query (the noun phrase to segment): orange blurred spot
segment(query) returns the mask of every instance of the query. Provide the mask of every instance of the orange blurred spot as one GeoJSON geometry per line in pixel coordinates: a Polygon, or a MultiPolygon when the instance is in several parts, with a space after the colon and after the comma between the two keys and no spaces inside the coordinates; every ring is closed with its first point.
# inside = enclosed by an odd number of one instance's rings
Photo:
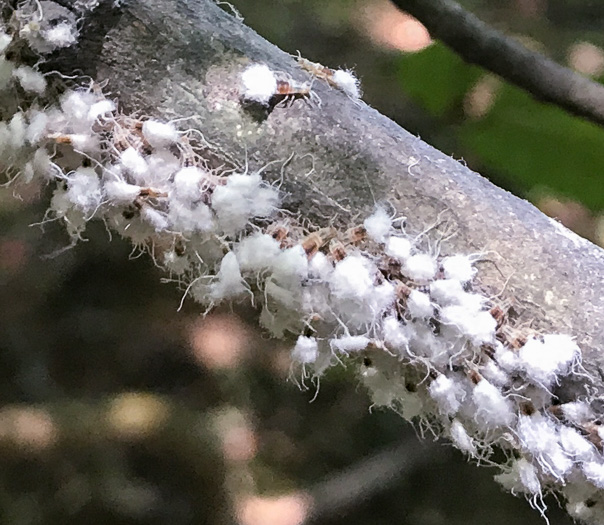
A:
{"type": "Polygon", "coordinates": [[[125,393],[117,396],[112,400],[106,416],[108,425],[122,439],[140,439],[157,430],[165,421],[169,414],[169,409],[165,402],[152,394],[142,393],[125,393]]]}
{"type": "Polygon", "coordinates": [[[273,372],[280,377],[287,378],[292,368],[291,347],[283,347],[279,348],[275,348],[271,353],[270,360],[270,365],[273,372]]]}
{"type": "Polygon", "coordinates": [[[595,232],[595,241],[599,246],[604,247],[604,213],[598,217],[596,221],[595,232]]]}
{"type": "Polygon", "coordinates": [[[227,430],[223,436],[223,452],[226,459],[233,462],[248,461],[252,460],[255,456],[257,452],[257,437],[251,428],[242,426],[240,427],[233,427],[227,430]]]}
{"type": "Polygon", "coordinates": [[[302,493],[293,493],[288,495],[269,497],[251,496],[243,498],[237,505],[237,516],[238,522],[242,525],[298,525],[304,522],[310,510],[311,504],[310,498],[306,495],[302,493]]]}
{"type": "Polygon", "coordinates": [[[28,252],[26,243],[20,240],[14,239],[0,239],[0,271],[12,274],[16,274],[21,269],[25,266],[28,252]]]}
{"type": "Polygon", "coordinates": [[[250,347],[249,342],[252,335],[246,325],[234,315],[226,314],[215,314],[195,322],[191,326],[189,341],[191,345],[192,352],[197,361],[208,368],[216,369],[225,368],[235,368],[249,353],[250,347]]]}
{"type": "Polygon", "coordinates": [[[545,214],[556,219],[569,229],[582,236],[588,238],[594,238],[596,234],[596,219],[592,213],[584,206],[580,203],[569,199],[562,199],[549,195],[544,195],[536,200],[536,206],[545,214]]]}
{"type": "Polygon", "coordinates": [[[0,414],[0,439],[12,441],[18,446],[31,451],[41,451],[47,449],[55,443],[57,438],[57,430],[51,415],[45,410],[34,408],[9,408],[3,410],[0,414]]]}
{"type": "Polygon", "coordinates": [[[411,16],[401,11],[389,2],[378,0],[368,4],[364,7],[358,20],[359,24],[376,44],[387,48],[410,52],[420,51],[432,43],[430,36],[427,30],[421,23],[411,16]]]}
{"type": "Polygon", "coordinates": [[[497,93],[502,83],[498,78],[492,75],[486,75],[479,80],[467,94],[464,100],[464,111],[469,118],[475,119],[479,119],[485,116],[491,108],[495,102],[497,93]]]}
{"type": "Polygon", "coordinates": [[[524,16],[528,18],[537,18],[545,14],[547,7],[547,0],[515,0],[515,9],[524,16]]]}
{"type": "Polygon", "coordinates": [[[253,427],[244,413],[233,407],[226,407],[216,414],[216,428],[220,437],[225,459],[232,462],[243,462],[252,460],[255,456],[258,450],[258,439],[253,427]]]}
{"type": "Polygon", "coordinates": [[[569,47],[568,60],[570,66],[577,71],[583,74],[593,76],[601,76],[604,72],[604,51],[599,47],[587,42],[578,42],[569,47]]]}

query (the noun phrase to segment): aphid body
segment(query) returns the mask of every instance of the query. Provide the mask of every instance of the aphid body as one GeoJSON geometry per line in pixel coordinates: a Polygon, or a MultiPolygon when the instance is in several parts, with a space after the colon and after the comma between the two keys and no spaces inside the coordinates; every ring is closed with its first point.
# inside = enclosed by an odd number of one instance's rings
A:
{"type": "Polygon", "coordinates": [[[352,99],[357,100],[361,98],[360,84],[359,81],[350,70],[337,70],[331,69],[319,63],[312,62],[298,55],[297,59],[300,66],[315,77],[326,81],[329,85],[342,91],[352,99]]]}
{"type": "Polygon", "coordinates": [[[242,97],[246,100],[267,106],[274,106],[282,102],[292,101],[300,98],[318,101],[318,97],[312,90],[312,82],[297,82],[287,75],[274,72],[265,64],[253,64],[244,70],[241,76],[243,90],[242,91],[242,97]]]}

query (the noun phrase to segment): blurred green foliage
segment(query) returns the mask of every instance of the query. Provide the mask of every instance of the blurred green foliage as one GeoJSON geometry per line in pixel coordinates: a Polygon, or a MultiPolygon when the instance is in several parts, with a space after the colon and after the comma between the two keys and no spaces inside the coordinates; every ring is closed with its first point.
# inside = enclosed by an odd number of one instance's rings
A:
{"type": "Polygon", "coordinates": [[[467,64],[454,53],[439,42],[418,53],[402,56],[398,63],[398,75],[403,89],[424,109],[431,115],[442,120],[456,135],[462,150],[457,152],[477,160],[489,170],[504,175],[508,183],[527,191],[539,188],[577,200],[596,211],[604,210],[604,128],[572,116],[555,106],[538,102],[526,92],[504,82],[493,91],[494,102],[485,115],[477,119],[464,118],[463,109],[464,101],[472,88],[486,74],[475,66],[467,64]]]}
{"type": "Polygon", "coordinates": [[[406,93],[431,115],[441,119],[455,118],[454,114],[459,114],[467,93],[483,74],[482,70],[475,66],[468,65],[457,55],[441,44],[433,44],[421,52],[402,55],[397,62],[397,78],[406,93]]]}

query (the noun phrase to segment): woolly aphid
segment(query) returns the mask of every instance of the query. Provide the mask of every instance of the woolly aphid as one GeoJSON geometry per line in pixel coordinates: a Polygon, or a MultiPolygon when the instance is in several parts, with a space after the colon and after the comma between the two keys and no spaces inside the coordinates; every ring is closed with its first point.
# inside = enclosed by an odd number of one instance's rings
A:
{"type": "Polygon", "coordinates": [[[298,55],[297,59],[300,66],[314,76],[326,81],[330,85],[342,91],[348,96],[355,101],[361,98],[360,82],[350,70],[334,70],[315,62],[312,62],[298,55]]]}
{"type": "Polygon", "coordinates": [[[242,87],[242,96],[244,99],[264,105],[267,105],[271,99],[277,92],[277,78],[271,69],[266,64],[253,64],[246,68],[241,75],[242,87]]]}
{"type": "Polygon", "coordinates": [[[313,91],[311,83],[307,82],[302,83],[294,81],[291,77],[282,73],[277,73],[273,71],[265,64],[252,64],[245,69],[241,75],[241,98],[246,101],[266,106],[273,105],[279,102],[291,100],[298,98],[309,99],[319,103],[320,101],[313,91]]]}

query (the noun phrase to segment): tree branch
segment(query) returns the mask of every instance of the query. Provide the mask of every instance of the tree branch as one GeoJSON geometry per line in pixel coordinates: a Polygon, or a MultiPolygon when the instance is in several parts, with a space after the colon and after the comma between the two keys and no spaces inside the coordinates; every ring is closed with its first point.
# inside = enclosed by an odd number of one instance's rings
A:
{"type": "Polygon", "coordinates": [[[106,81],[111,92],[117,94],[123,111],[140,111],[167,119],[195,114],[206,138],[234,158],[244,160],[247,154],[251,169],[297,154],[284,172],[283,189],[287,192],[286,207],[301,213],[316,226],[325,226],[334,219],[344,228],[357,224],[359,214],[370,215],[376,201],[389,201],[417,233],[441,219],[453,223],[457,234],[442,247],[447,253],[493,252],[497,265],[482,263],[479,278],[484,288],[498,294],[505,287],[505,295],[516,298],[524,318],[541,330],[572,333],[582,348],[586,365],[598,378],[604,365],[600,350],[604,345],[604,335],[595,322],[604,315],[604,250],[574,234],[527,202],[498,188],[470,169],[426,144],[368,106],[352,104],[348,98],[318,81],[313,88],[323,101],[320,108],[298,101],[290,107],[279,107],[261,120],[241,108],[239,96],[240,72],[250,61],[263,62],[302,81],[308,78],[293,59],[207,0],[132,1],[119,10],[97,11],[83,42],[72,54],[61,54],[62,67],[79,68],[100,82],[106,81]],[[313,176],[304,176],[313,165],[313,176]]]}
{"type": "Polygon", "coordinates": [[[450,455],[446,448],[427,443],[420,443],[410,437],[401,443],[378,452],[360,461],[349,468],[318,483],[308,491],[311,501],[309,516],[304,523],[308,525],[322,522],[334,516],[350,513],[355,507],[369,500],[377,494],[385,492],[401,479],[410,475],[414,471],[423,467],[429,467],[446,460],[450,455]]]}
{"type": "Polygon", "coordinates": [[[489,26],[451,0],[392,0],[396,6],[418,19],[428,30],[433,37],[440,40],[468,62],[478,65],[500,76],[505,80],[527,91],[540,101],[554,104],[577,116],[581,117],[600,125],[604,125],[604,86],[565,67],[536,52],[529,50],[518,42],[489,26]]]}

